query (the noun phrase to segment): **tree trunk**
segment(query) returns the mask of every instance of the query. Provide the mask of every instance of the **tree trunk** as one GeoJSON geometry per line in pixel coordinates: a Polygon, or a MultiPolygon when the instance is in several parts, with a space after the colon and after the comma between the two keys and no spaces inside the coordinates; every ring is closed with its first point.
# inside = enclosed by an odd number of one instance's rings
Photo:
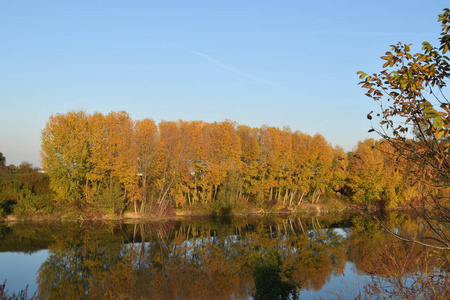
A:
{"type": "Polygon", "coordinates": [[[302,190],[302,194],[298,202],[298,204],[302,203],[305,192],[303,191],[302,190]]]}
{"type": "Polygon", "coordinates": [[[142,176],[142,199],[141,210],[140,208],[141,214],[144,210],[144,208],[146,201],[147,203],[147,174],[146,170],[145,170],[142,176]]]}
{"type": "Polygon", "coordinates": [[[215,185],[214,188],[214,193],[212,201],[216,200],[218,188],[218,185],[215,185]]]}
{"type": "Polygon", "coordinates": [[[197,185],[197,177],[195,173],[194,181],[195,185],[194,194],[193,200],[195,201],[196,200],[198,201],[197,185]]]}
{"type": "Polygon", "coordinates": [[[290,197],[289,206],[291,206],[297,192],[297,189],[293,190],[295,191],[291,191],[290,197]]]}

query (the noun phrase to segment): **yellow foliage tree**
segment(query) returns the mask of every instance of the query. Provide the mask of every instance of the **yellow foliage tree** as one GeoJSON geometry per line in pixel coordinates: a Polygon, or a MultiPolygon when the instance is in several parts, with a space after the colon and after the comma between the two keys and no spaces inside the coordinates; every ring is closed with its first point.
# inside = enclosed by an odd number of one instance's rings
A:
{"type": "Polygon", "coordinates": [[[41,156],[41,162],[44,169],[50,176],[52,189],[56,192],[58,202],[63,203],[72,203],[84,199],[87,185],[86,175],[90,171],[91,167],[90,156],[91,152],[90,143],[90,129],[88,117],[84,111],[72,111],[65,114],[57,114],[50,117],[42,133],[41,156]]]}

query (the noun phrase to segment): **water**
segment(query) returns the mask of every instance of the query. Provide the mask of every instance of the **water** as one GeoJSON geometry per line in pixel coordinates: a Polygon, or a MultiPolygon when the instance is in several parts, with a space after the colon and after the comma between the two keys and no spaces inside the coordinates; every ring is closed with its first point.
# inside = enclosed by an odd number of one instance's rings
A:
{"type": "MultiPolygon", "coordinates": [[[[303,217],[229,218],[225,219],[203,218],[134,223],[110,222],[20,223],[0,226],[0,282],[7,280],[6,288],[11,292],[17,293],[28,285],[28,296],[37,293],[43,298],[56,299],[98,298],[145,299],[248,299],[259,298],[272,299],[281,295],[283,299],[307,299],[354,298],[364,291],[364,287],[375,278],[388,283],[397,276],[407,277],[431,267],[421,259],[429,250],[400,241],[383,232],[373,219],[359,215],[329,215],[317,217],[303,217]],[[404,266],[401,275],[397,267],[400,263],[404,266]]],[[[399,232],[413,232],[418,229],[416,220],[411,216],[395,213],[384,218],[385,224],[393,224],[399,232]]],[[[433,267],[438,266],[440,254],[434,253],[428,261],[433,267]]]]}

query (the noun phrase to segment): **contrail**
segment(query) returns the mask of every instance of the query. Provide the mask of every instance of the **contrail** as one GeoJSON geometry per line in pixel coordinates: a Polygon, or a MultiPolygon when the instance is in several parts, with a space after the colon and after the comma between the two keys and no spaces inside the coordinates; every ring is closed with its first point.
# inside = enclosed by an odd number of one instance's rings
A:
{"type": "Polygon", "coordinates": [[[423,33],[411,32],[375,32],[353,31],[270,31],[268,32],[248,32],[245,34],[252,35],[368,35],[372,36],[385,35],[392,35],[413,36],[417,36],[430,35],[433,33],[421,32],[423,33]]]}
{"type": "Polygon", "coordinates": [[[186,48],[171,43],[172,45],[191,53],[192,53],[201,57],[205,59],[215,65],[221,68],[245,77],[257,82],[276,87],[276,85],[271,82],[260,79],[244,72],[240,71],[240,70],[227,65],[224,63],[210,56],[203,53],[186,48]]]}

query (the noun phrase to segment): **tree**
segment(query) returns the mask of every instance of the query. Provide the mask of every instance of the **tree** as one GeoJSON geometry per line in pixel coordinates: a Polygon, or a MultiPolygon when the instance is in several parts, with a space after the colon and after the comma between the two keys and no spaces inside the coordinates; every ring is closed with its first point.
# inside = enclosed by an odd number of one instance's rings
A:
{"type": "Polygon", "coordinates": [[[369,139],[362,142],[358,142],[357,148],[351,161],[351,167],[349,171],[349,185],[352,190],[352,200],[358,203],[375,204],[381,199],[385,183],[384,177],[383,162],[382,152],[374,150],[375,140],[369,139]]]}
{"type": "Polygon", "coordinates": [[[180,181],[176,190],[175,201],[175,205],[182,205],[187,203],[190,206],[202,199],[202,194],[200,189],[204,184],[204,175],[203,150],[204,146],[203,139],[203,128],[209,125],[202,121],[178,121],[181,132],[181,141],[184,154],[182,157],[183,167],[179,171],[180,181]]]}
{"type": "Polygon", "coordinates": [[[4,155],[3,157],[3,153],[0,152],[0,174],[4,172],[5,171],[7,167],[6,166],[6,159],[4,155]]]}
{"type": "Polygon", "coordinates": [[[6,165],[6,158],[2,155],[4,154],[0,152],[0,167],[5,167],[6,165]]]}
{"type": "Polygon", "coordinates": [[[264,191],[268,191],[268,201],[271,202],[273,200],[276,204],[281,199],[282,187],[285,186],[287,178],[289,178],[289,169],[292,153],[292,133],[289,127],[282,130],[276,127],[269,127],[264,125],[260,128],[259,135],[259,140],[261,152],[261,163],[263,168],[262,171],[264,173],[261,184],[264,191]]]}
{"type": "Polygon", "coordinates": [[[50,117],[42,133],[41,156],[42,166],[47,172],[51,179],[51,188],[56,192],[58,202],[63,203],[71,203],[82,200],[84,194],[83,187],[87,187],[86,175],[90,168],[90,137],[88,117],[84,111],[73,111],[66,114],[57,114],[50,117]]]}
{"type": "Polygon", "coordinates": [[[310,192],[311,185],[311,181],[314,172],[312,168],[308,167],[307,163],[310,159],[310,156],[313,155],[308,146],[311,141],[311,136],[296,130],[293,134],[292,138],[293,150],[292,159],[293,171],[291,177],[292,182],[294,186],[293,189],[293,193],[294,197],[299,191],[298,204],[302,202],[304,196],[310,192]]]}
{"type": "Polygon", "coordinates": [[[317,203],[321,194],[328,192],[332,174],[331,170],[334,156],[333,149],[329,143],[325,139],[322,135],[316,133],[312,138],[309,144],[309,150],[312,157],[308,162],[308,166],[314,172],[312,179],[311,185],[311,189],[314,191],[311,200],[313,203],[317,203]]]}
{"type": "Polygon", "coordinates": [[[136,187],[138,180],[137,174],[138,172],[137,157],[138,157],[136,148],[132,146],[133,144],[133,122],[130,117],[125,111],[119,112],[111,112],[106,116],[107,138],[108,159],[112,165],[112,174],[110,174],[111,178],[115,176],[123,188],[123,199],[117,199],[118,207],[118,211],[120,211],[124,208],[122,204],[126,203],[126,201],[135,200],[136,195],[132,192],[136,192],[136,187]]]}
{"type": "Polygon", "coordinates": [[[107,206],[113,213],[121,213],[127,200],[134,200],[135,195],[132,193],[138,190],[136,187],[138,179],[137,152],[136,147],[133,147],[133,123],[127,112],[122,111],[120,112],[111,112],[105,116],[99,113],[95,113],[90,117],[92,154],[90,160],[92,165],[92,169],[89,173],[88,177],[92,182],[94,186],[94,191],[96,195],[92,200],[99,202],[100,206],[107,206]]]}
{"type": "MultiPolygon", "coordinates": [[[[149,187],[151,183],[155,179],[157,162],[156,161],[156,153],[158,145],[158,129],[155,123],[152,119],[146,119],[135,122],[134,129],[134,144],[137,149],[138,155],[138,163],[139,175],[141,178],[141,186],[142,190],[141,195],[141,212],[145,212],[145,207],[149,200],[149,187]]],[[[135,203],[135,212],[136,210],[136,200],[135,203]]]]}
{"type": "Polygon", "coordinates": [[[203,127],[203,144],[202,155],[203,157],[204,175],[207,186],[205,188],[209,195],[207,199],[208,201],[212,201],[216,200],[217,192],[220,185],[231,170],[239,165],[239,161],[241,148],[239,139],[235,129],[235,124],[230,121],[224,121],[219,123],[215,122],[203,127]]]}
{"type": "Polygon", "coordinates": [[[258,184],[260,173],[260,165],[258,161],[261,155],[260,147],[258,141],[258,128],[251,128],[245,125],[241,125],[237,127],[237,132],[239,136],[242,151],[241,152],[241,168],[240,166],[241,174],[241,178],[243,186],[244,191],[241,192],[241,195],[245,193],[249,196],[255,197],[258,193],[258,184]]]}
{"type": "Polygon", "coordinates": [[[159,155],[158,159],[159,163],[158,178],[156,181],[156,185],[159,193],[156,205],[161,208],[166,206],[168,204],[167,197],[179,179],[181,172],[186,169],[186,137],[183,136],[181,127],[182,121],[177,122],[165,121],[161,121],[159,125],[159,132],[160,142],[158,151],[159,155]]]}
{"type": "MultiPolygon", "coordinates": [[[[416,166],[413,174],[417,179],[427,181],[432,189],[427,191],[428,197],[421,213],[426,225],[433,229],[434,239],[440,243],[439,247],[450,249],[450,237],[446,234],[450,228],[450,216],[448,187],[450,186],[450,101],[445,95],[447,81],[450,77],[450,59],[446,54],[450,47],[450,9],[446,8],[439,16],[442,28],[439,48],[433,47],[429,42],[423,42],[421,52],[413,54],[410,45],[401,43],[392,46],[392,50],[387,52],[382,58],[385,62],[381,72],[369,76],[362,71],[358,72],[363,80],[360,84],[367,90],[367,95],[379,104],[380,109],[377,115],[380,127],[369,130],[376,131],[381,137],[392,145],[398,154],[416,166]],[[428,214],[433,210],[437,213],[432,217],[428,214]]],[[[367,118],[372,119],[372,111],[367,118]]]]}
{"type": "Polygon", "coordinates": [[[335,146],[333,149],[334,156],[332,165],[331,170],[332,176],[330,184],[333,190],[338,193],[342,189],[345,184],[346,180],[348,176],[348,160],[347,155],[344,150],[344,149],[339,146],[335,146]]]}

